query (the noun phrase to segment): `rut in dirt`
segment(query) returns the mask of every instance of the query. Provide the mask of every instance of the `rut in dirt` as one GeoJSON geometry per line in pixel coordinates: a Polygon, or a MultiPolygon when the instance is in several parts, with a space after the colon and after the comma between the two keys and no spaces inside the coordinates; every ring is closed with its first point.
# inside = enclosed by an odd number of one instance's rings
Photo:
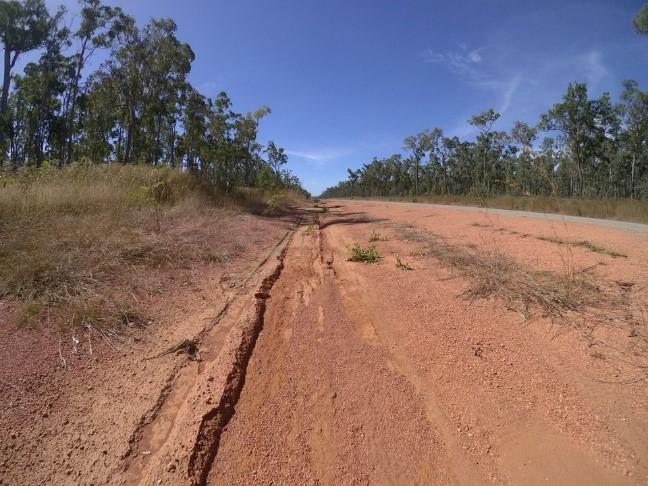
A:
{"type": "MultiPolygon", "coordinates": [[[[256,300],[255,319],[252,327],[245,332],[236,354],[235,364],[228,376],[225,390],[217,406],[207,414],[203,418],[195,444],[189,460],[189,474],[194,484],[199,485],[205,484],[211,466],[217,454],[222,432],[234,415],[235,407],[245,383],[245,378],[248,362],[254,350],[257,338],[263,327],[267,300],[269,296],[269,292],[281,274],[284,267],[284,259],[287,251],[287,247],[281,251],[275,272],[264,280],[255,295],[256,300]]],[[[291,237],[288,241],[289,245],[291,237]]]]}

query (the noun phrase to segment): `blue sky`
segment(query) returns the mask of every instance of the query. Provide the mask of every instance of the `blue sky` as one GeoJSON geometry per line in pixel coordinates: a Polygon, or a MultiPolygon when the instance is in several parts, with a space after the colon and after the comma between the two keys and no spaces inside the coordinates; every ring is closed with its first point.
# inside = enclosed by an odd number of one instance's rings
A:
{"type": "MultiPolygon", "coordinates": [[[[357,167],[375,157],[401,151],[402,139],[425,128],[442,127],[446,134],[470,137],[474,135],[466,121],[472,115],[492,107],[503,114],[496,127],[507,130],[518,118],[535,124],[539,114],[559,99],[570,81],[587,81],[594,96],[608,91],[617,96],[622,79],[636,79],[643,90],[648,90],[648,38],[634,34],[630,22],[643,0],[471,0],[437,1],[413,0],[183,0],[105,0],[108,4],[119,5],[143,23],[151,17],[171,16],[179,25],[179,37],[190,44],[197,55],[191,75],[192,83],[209,97],[226,90],[238,111],[249,111],[266,104],[273,112],[262,124],[261,141],[273,140],[290,154],[289,167],[314,195],[346,177],[346,167],[357,167]]],[[[50,7],[64,3],[72,14],[78,10],[75,0],[47,0],[50,7]]]]}

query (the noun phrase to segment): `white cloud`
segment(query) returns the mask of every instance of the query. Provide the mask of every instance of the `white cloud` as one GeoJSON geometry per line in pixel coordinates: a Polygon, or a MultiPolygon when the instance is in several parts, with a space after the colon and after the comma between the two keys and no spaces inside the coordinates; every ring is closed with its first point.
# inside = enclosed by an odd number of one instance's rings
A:
{"type": "Polygon", "coordinates": [[[475,49],[477,50],[470,51],[467,56],[467,57],[470,61],[474,63],[478,63],[482,61],[482,58],[480,52],[481,49],[475,49]]]}
{"type": "Polygon", "coordinates": [[[503,99],[499,109],[499,114],[503,114],[509,109],[512,100],[522,81],[522,77],[519,73],[511,79],[503,93],[502,92],[503,99]]]}
{"type": "Polygon", "coordinates": [[[446,58],[445,54],[439,53],[429,49],[422,53],[423,62],[428,63],[438,63],[445,62],[446,58]]]}
{"type": "MultiPolygon", "coordinates": [[[[493,91],[502,98],[499,111],[503,115],[509,108],[513,98],[521,84],[523,78],[521,74],[505,75],[498,73],[497,67],[486,63],[482,55],[483,47],[470,50],[461,44],[459,50],[440,53],[429,49],[422,54],[425,63],[441,63],[464,81],[476,87],[493,91]]],[[[460,132],[467,130],[460,124],[455,131],[460,132]]]]}
{"type": "Polygon", "coordinates": [[[445,64],[451,69],[459,74],[466,73],[470,73],[473,68],[473,66],[482,62],[482,57],[481,52],[484,48],[479,48],[468,51],[464,46],[460,46],[460,50],[456,51],[450,51],[443,53],[428,49],[422,53],[423,62],[428,63],[441,63],[445,64]]]}
{"type": "Polygon", "coordinates": [[[590,87],[596,88],[599,82],[608,75],[609,72],[603,61],[603,56],[601,52],[595,49],[593,49],[583,55],[577,56],[575,64],[582,73],[590,87]]]}
{"type": "Polygon", "coordinates": [[[320,149],[294,150],[287,149],[286,152],[288,155],[318,163],[322,163],[340,158],[349,154],[350,150],[346,149],[326,148],[320,149]]]}

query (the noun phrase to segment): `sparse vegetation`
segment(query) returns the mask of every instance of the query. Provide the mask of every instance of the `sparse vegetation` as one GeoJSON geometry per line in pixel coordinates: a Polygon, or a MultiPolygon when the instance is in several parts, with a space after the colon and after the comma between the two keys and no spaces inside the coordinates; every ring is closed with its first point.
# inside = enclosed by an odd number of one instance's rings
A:
{"type": "Polygon", "coordinates": [[[369,238],[369,242],[386,241],[387,238],[379,233],[377,231],[373,230],[369,238]]]}
{"type": "Polygon", "coordinates": [[[348,261],[359,262],[373,263],[378,261],[380,257],[377,250],[373,244],[365,248],[361,246],[357,243],[354,243],[349,250],[349,254],[348,261]]]}
{"type": "MultiPolygon", "coordinates": [[[[502,299],[509,308],[516,310],[526,318],[540,315],[551,318],[554,322],[566,324],[579,331],[594,344],[605,347],[608,354],[628,362],[634,362],[633,357],[624,355],[625,351],[609,347],[606,343],[591,337],[595,327],[620,327],[631,332],[635,321],[629,307],[621,285],[609,285],[596,279],[592,273],[593,267],[582,269],[574,268],[572,259],[564,260],[565,270],[562,274],[547,271],[533,270],[520,265],[511,258],[496,251],[486,252],[474,246],[470,248],[451,244],[439,236],[405,225],[397,228],[405,239],[424,244],[415,254],[433,257],[469,281],[470,287],[466,292],[467,296],[484,298],[493,295],[502,299]]],[[[648,351],[648,340],[642,338],[638,343],[648,351]]]]}
{"type": "Polygon", "coordinates": [[[436,258],[442,263],[448,265],[463,276],[468,277],[472,285],[469,291],[470,295],[484,297],[495,294],[503,298],[512,306],[525,315],[529,315],[530,309],[535,306],[541,309],[544,314],[554,317],[565,317],[569,311],[581,311],[587,308],[600,308],[614,300],[614,296],[608,293],[591,278],[588,272],[569,272],[564,275],[560,275],[550,272],[525,269],[510,258],[497,252],[486,253],[475,248],[467,248],[448,243],[438,236],[408,227],[402,229],[405,239],[424,243],[424,247],[418,253],[436,258]]]}
{"type": "Polygon", "coordinates": [[[217,194],[190,174],[167,168],[115,165],[72,165],[61,170],[45,168],[17,173],[10,179],[4,175],[5,184],[0,190],[0,297],[13,298],[23,303],[18,320],[25,324],[39,320],[50,307],[57,307],[57,323],[65,327],[90,326],[107,330],[146,322],[130,292],[119,287],[120,278],[127,275],[132,282],[138,271],[194,262],[216,263],[226,261],[229,256],[218,251],[204,235],[211,227],[204,222],[207,217],[212,225],[218,220],[213,218],[225,206],[247,205],[252,208],[262,206],[267,196],[262,192],[235,191],[226,196],[217,194]],[[177,232],[181,225],[192,226],[190,231],[177,232]]]}
{"type": "Polygon", "coordinates": [[[545,241],[561,245],[565,245],[584,248],[593,252],[607,255],[616,258],[628,258],[625,254],[611,250],[595,244],[587,240],[579,240],[571,241],[549,236],[537,236],[537,240],[545,241]]]}
{"type": "Polygon", "coordinates": [[[398,253],[396,253],[395,256],[396,267],[402,270],[412,270],[412,267],[405,261],[401,259],[398,253]]]}

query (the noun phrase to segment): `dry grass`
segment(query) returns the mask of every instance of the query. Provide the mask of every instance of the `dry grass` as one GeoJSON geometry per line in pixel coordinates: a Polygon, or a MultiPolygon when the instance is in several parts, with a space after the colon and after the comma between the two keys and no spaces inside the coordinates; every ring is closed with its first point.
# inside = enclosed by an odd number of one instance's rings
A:
{"type": "Polygon", "coordinates": [[[412,270],[412,267],[405,261],[401,259],[399,254],[397,252],[395,255],[395,259],[396,267],[402,270],[412,270]]]}
{"type": "Polygon", "coordinates": [[[368,242],[369,240],[370,244],[371,242],[382,241],[387,241],[387,238],[375,230],[374,229],[370,235],[368,242]]]}
{"type": "Polygon", "coordinates": [[[527,319],[537,315],[550,318],[552,322],[565,325],[570,329],[576,329],[588,342],[590,347],[596,347],[605,351],[606,356],[614,359],[616,363],[628,365],[632,371],[639,371],[638,381],[648,378],[648,337],[637,329],[637,319],[628,299],[628,290],[632,284],[600,281],[592,272],[593,268],[575,269],[570,258],[563,259],[565,270],[560,273],[528,269],[498,251],[486,252],[476,247],[467,247],[450,244],[441,237],[407,225],[396,228],[406,240],[422,243],[422,247],[411,255],[418,256],[432,256],[459,276],[467,278],[470,286],[466,296],[481,297],[496,296],[504,301],[509,308],[517,311],[527,319]],[[617,341],[596,337],[598,329],[609,329],[625,340],[630,335],[633,339],[628,348],[619,345],[617,341]]]}
{"type": "Polygon", "coordinates": [[[147,322],[131,292],[120,289],[138,272],[194,262],[222,262],[229,256],[219,253],[201,233],[200,225],[215,224],[224,206],[264,207],[267,195],[250,191],[238,191],[227,197],[215,194],[190,175],[176,170],[143,166],[73,166],[61,170],[45,169],[15,175],[3,174],[0,184],[0,298],[12,298],[23,304],[18,320],[28,324],[43,319],[53,309],[64,327],[90,327],[109,333],[147,322]],[[174,229],[195,220],[197,224],[191,232],[179,233],[174,229]]]}
{"type": "MultiPolygon", "coordinates": [[[[627,258],[627,255],[595,244],[587,240],[572,240],[562,239],[556,236],[546,236],[543,235],[535,237],[536,239],[570,247],[577,247],[584,248],[592,252],[607,255],[614,258],[627,258]]],[[[504,227],[494,228],[493,224],[488,224],[477,222],[473,222],[470,226],[482,228],[490,228],[494,231],[524,238],[525,238],[531,235],[524,233],[504,227]]]]}
{"type": "Polygon", "coordinates": [[[568,272],[563,276],[550,272],[531,270],[524,268],[508,257],[498,252],[486,253],[475,248],[468,248],[450,244],[440,237],[406,226],[402,231],[406,240],[424,243],[424,248],[417,253],[428,255],[451,267],[461,275],[469,278],[471,282],[470,295],[481,297],[496,295],[504,299],[508,305],[528,316],[532,308],[540,308],[543,314],[553,317],[565,317],[570,311],[581,311],[588,307],[598,306],[610,302],[612,298],[594,280],[588,272],[568,272]]]}
{"type": "Polygon", "coordinates": [[[604,254],[616,258],[627,258],[627,254],[620,253],[595,244],[587,240],[578,240],[572,241],[550,236],[538,236],[536,239],[549,242],[556,244],[584,248],[595,253],[604,254]]]}

